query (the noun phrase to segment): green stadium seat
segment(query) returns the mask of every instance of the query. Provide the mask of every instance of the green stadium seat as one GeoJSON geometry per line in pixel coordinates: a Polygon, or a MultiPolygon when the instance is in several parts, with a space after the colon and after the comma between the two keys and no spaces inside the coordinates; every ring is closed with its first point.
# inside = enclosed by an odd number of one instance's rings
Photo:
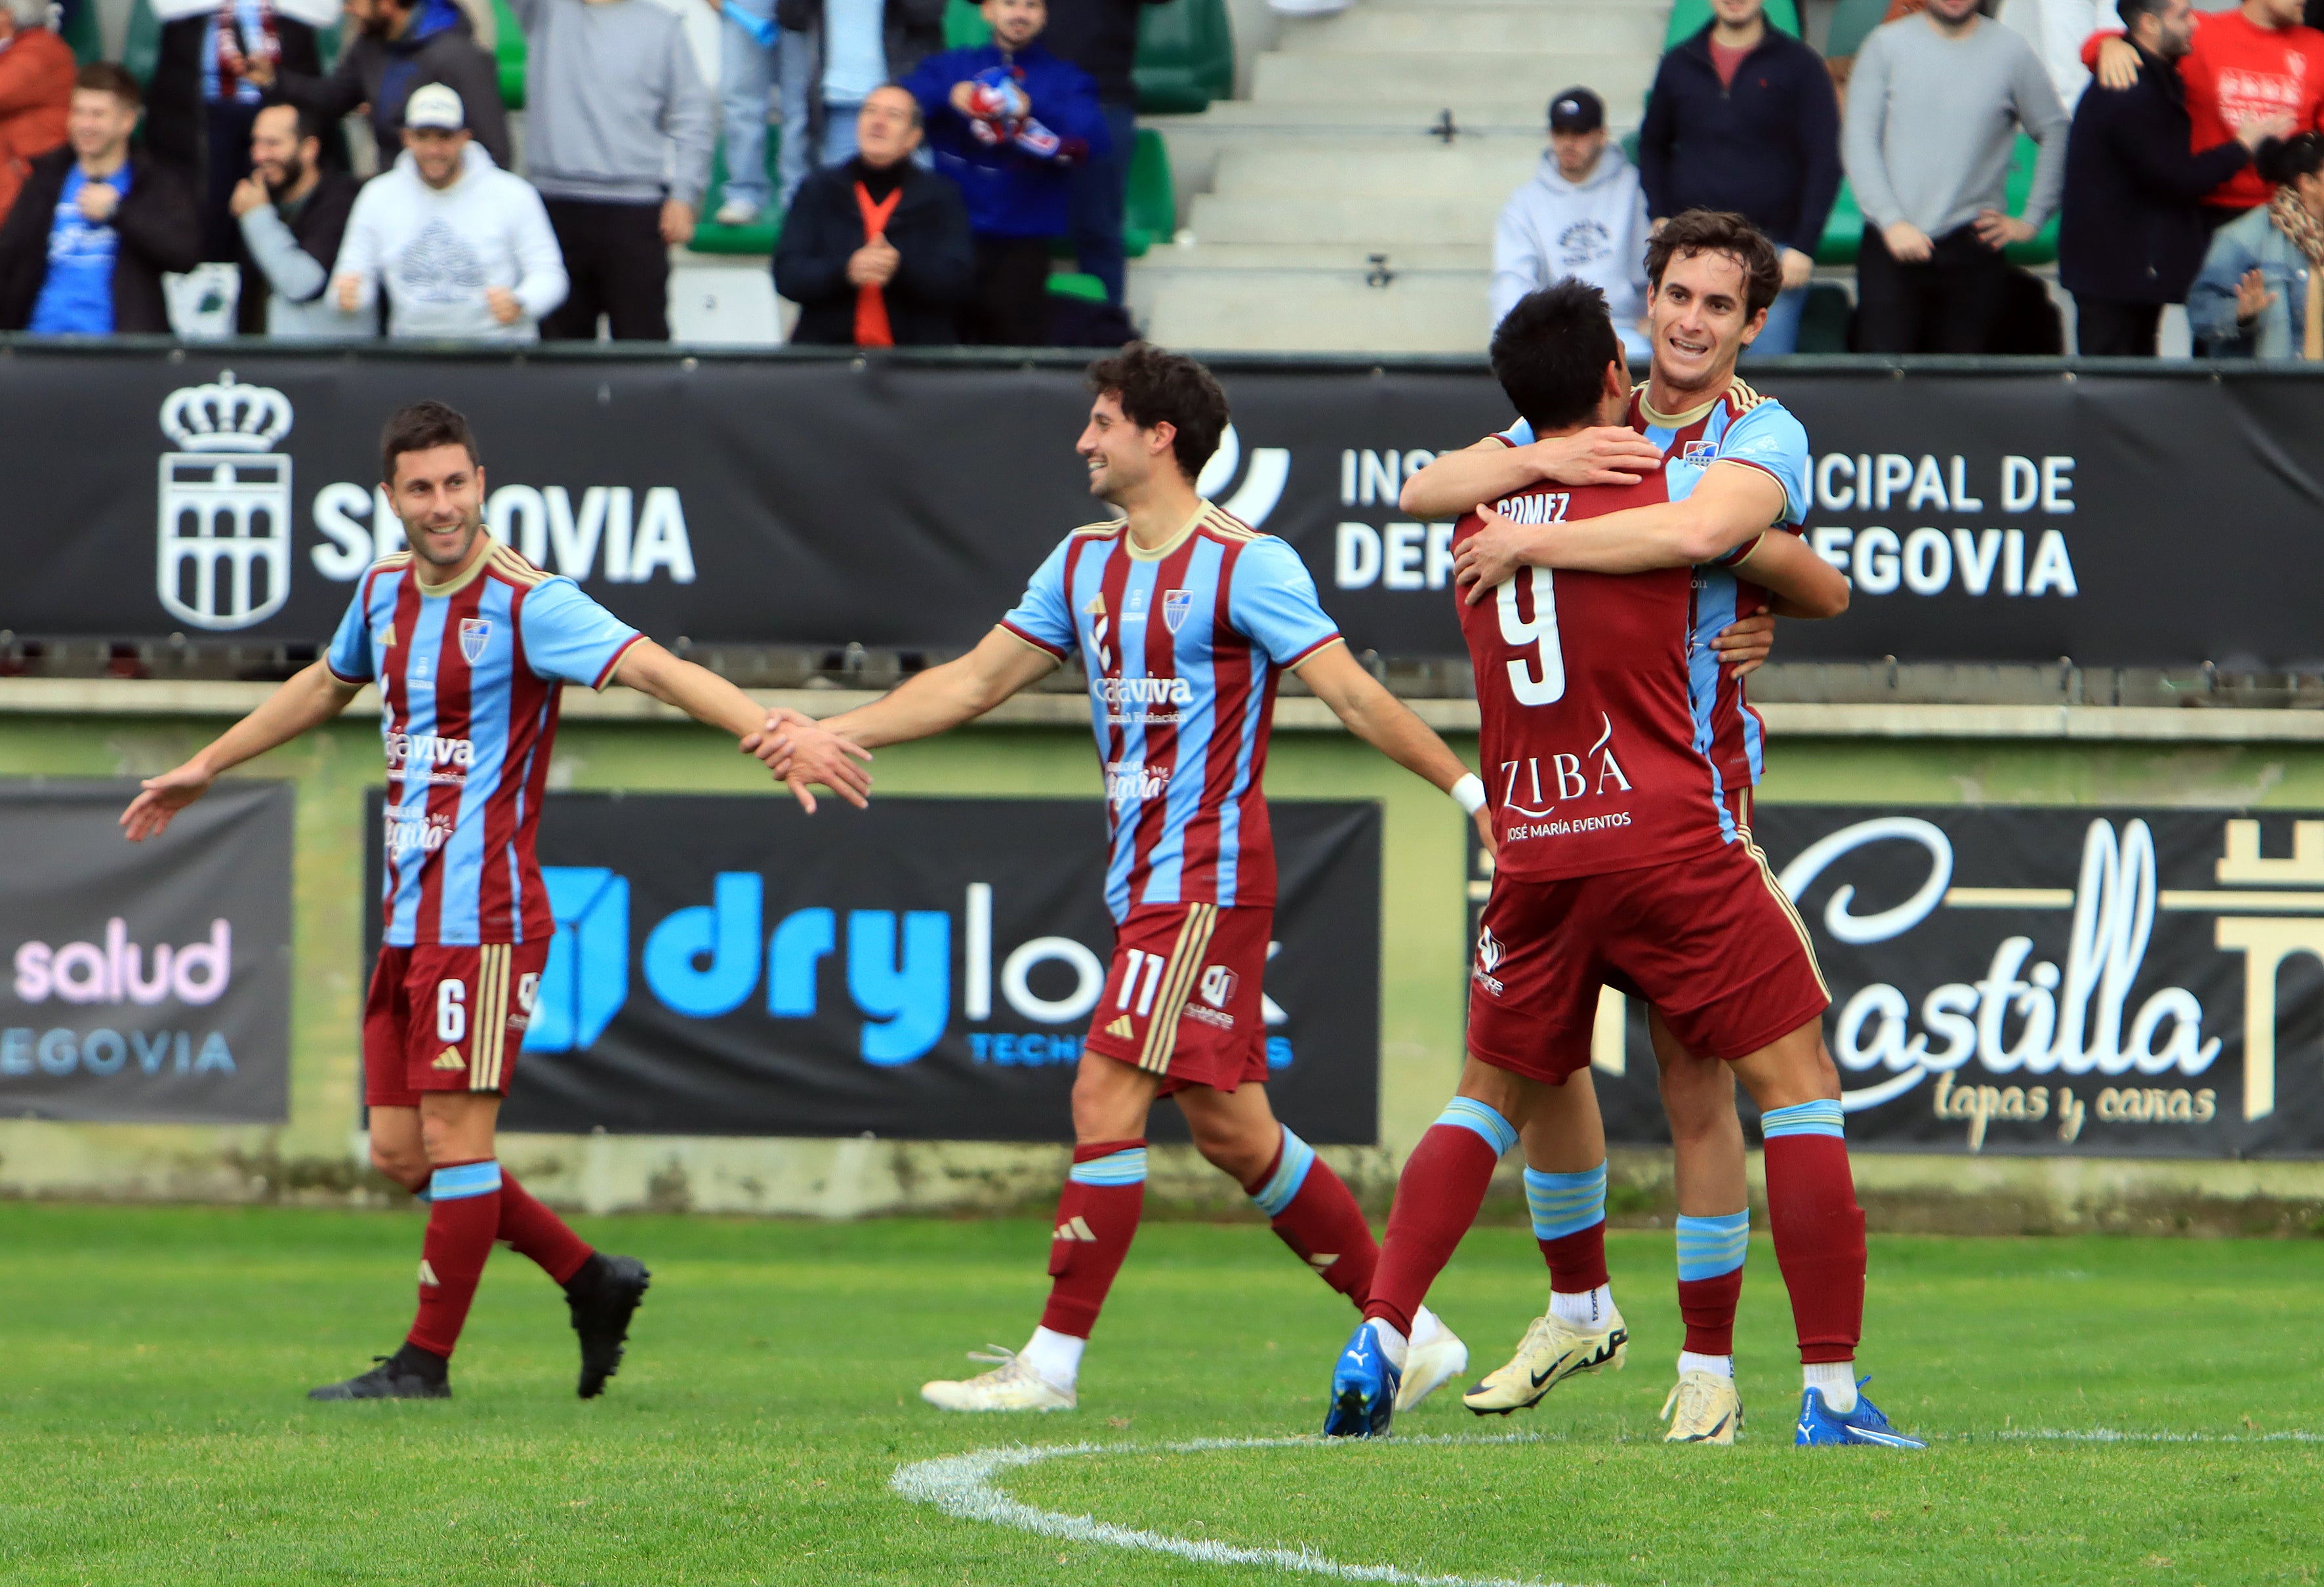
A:
{"type": "Polygon", "coordinates": [[[148,0],[134,0],[126,30],[121,63],[142,86],[149,84],[159,61],[161,23],[148,0]]]}
{"type": "Polygon", "coordinates": [[[1206,109],[1213,100],[1231,97],[1234,75],[1233,39],[1224,0],[1167,0],[1166,4],[1147,5],[1141,14],[1135,75],[1139,110],[1144,114],[1195,114],[1206,109]]]}
{"type": "Polygon", "coordinates": [[[991,33],[979,8],[966,0],[949,0],[944,18],[945,49],[949,50],[979,47],[990,41],[991,33]]]}
{"type": "MultiPolygon", "coordinates": [[[[1856,263],[1865,221],[1849,184],[1844,179],[1816,256],[1819,263],[1829,265],[1852,265],[1856,263]]],[[[2028,194],[2040,148],[2029,135],[2019,134],[2006,182],[2006,201],[2011,213],[2020,212],[2028,194]]],[[[2023,266],[2038,266],[2052,263],[2056,258],[2059,220],[2054,215],[2034,240],[2009,247],[2005,255],[2011,263],[2023,266]]]]}
{"type": "MultiPolygon", "coordinates": [[[[781,217],[770,208],[755,224],[745,226],[723,226],[711,219],[724,202],[728,170],[723,138],[715,151],[711,181],[704,199],[701,216],[687,246],[700,254],[732,255],[771,255],[779,239],[781,217]]],[[[779,179],[777,173],[780,128],[769,126],[766,142],[766,168],[770,185],[779,193],[779,179]]]]}
{"type": "Polygon", "coordinates": [[[1167,144],[1159,131],[1142,127],[1138,134],[1129,172],[1125,208],[1124,251],[1129,257],[1142,257],[1150,247],[1168,243],[1176,231],[1174,177],[1167,144]]]}
{"type": "Polygon", "coordinates": [[[497,29],[495,52],[501,97],[507,109],[517,110],[524,108],[528,50],[521,25],[506,0],[493,0],[497,29]]]}
{"type": "MultiPolygon", "coordinates": [[[[1675,0],[1665,35],[1665,49],[1668,50],[1699,32],[1713,20],[1709,0],[1675,0]]],[[[1801,37],[1801,29],[1794,0],[1766,0],[1765,17],[1769,24],[1796,38],[1801,37]]]]}
{"type": "Polygon", "coordinates": [[[1854,307],[1847,290],[1836,282],[1811,282],[1802,313],[1796,350],[1797,354],[1846,354],[1848,331],[1854,307]]]}
{"type": "Polygon", "coordinates": [[[1050,295],[1075,299],[1096,303],[1104,303],[1107,300],[1103,283],[1094,275],[1077,272],[1053,272],[1047,279],[1047,291],[1050,295]]]}
{"type": "Polygon", "coordinates": [[[1889,0],[1840,0],[1828,31],[1824,53],[1829,60],[1852,57],[1859,48],[1865,37],[1884,21],[1889,0]]]}
{"type": "Polygon", "coordinates": [[[84,0],[74,11],[59,36],[73,50],[78,64],[86,65],[103,59],[103,39],[96,0],[84,0]]]}

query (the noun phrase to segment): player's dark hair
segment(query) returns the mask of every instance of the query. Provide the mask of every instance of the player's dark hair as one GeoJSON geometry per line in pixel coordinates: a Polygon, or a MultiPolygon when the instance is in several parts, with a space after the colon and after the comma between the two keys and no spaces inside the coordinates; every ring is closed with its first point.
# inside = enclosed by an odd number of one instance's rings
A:
{"type": "Polygon", "coordinates": [[[383,483],[393,483],[398,458],[403,454],[452,445],[463,447],[473,465],[481,461],[469,423],[460,412],[439,401],[430,400],[410,403],[396,411],[383,430],[381,448],[383,483]]]}
{"type": "Polygon", "coordinates": [[[143,93],[136,78],[120,65],[105,61],[94,61],[79,67],[75,81],[76,88],[111,93],[134,111],[143,107],[143,93]]]}
{"type": "Polygon", "coordinates": [[[2274,186],[2289,185],[2300,178],[2314,176],[2324,167],[2324,134],[2307,130],[2286,139],[2264,141],[2254,155],[2254,164],[2261,178],[2274,186]]]}
{"type": "Polygon", "coordinates": [[[1175,426],[1173,454],[1188,482],[1195,480],[1216,449],[1229,420],[1229,405],[1222,391],[1209,371],[1196,360],[1141,341],[1128,344],[1119,354],[1094,361],[1086,372],[1089,388],[1095,395],[1115,395],[1126,417],[1143,430],[1166,421],[1175,426]]]}
{"type": "Polygon", "coordinates": [[[2162,14],[2167,8],[2172,0],[2117,0],[2116,9],[2126,32],[2134,31],[2137,20],[2143,16],[2162,14]]]}
{"type": "Polygon", "coordinates": [[[317,112],[303,105],[297,105],[286,100],[273,99],[262,106],[262,111],[286,107],[293,112],[295,122],[295,142],[302,143],[310,137],[320,141],[326,134],[326,124],[317,112]]]}
{"type": "Polygon", "coordinates": [[[1776,247],[1740,213],[1695,208],[1671,217],[1647,245],[1644,263],[1651,287],[1658,291],[1670,263],[1703,254],[1720,254],[1735,259],[1745,278],[1747,319],[1770,306],[1782,291],[1782,263],[1776,247]]]}
{"type": "Polygon", "coordinates": [[[1497,327],[1490,344],[1490,367],[1514,408],[1540,435],[1564,429],[1594,418],[1603,392],[1606,369],[1622,361],[1622,349],[1605,296],[1599,287],[1568,277],[1521,298],[1497,327]]]}

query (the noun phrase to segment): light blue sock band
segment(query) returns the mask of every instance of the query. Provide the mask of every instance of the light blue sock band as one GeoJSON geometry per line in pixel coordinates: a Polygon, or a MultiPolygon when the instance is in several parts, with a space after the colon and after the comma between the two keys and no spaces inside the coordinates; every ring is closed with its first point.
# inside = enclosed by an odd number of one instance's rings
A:
{"type": "Polygon", "coordinates": [[[1681,1214],[1676,1220],[1678,1278],[1683,1282],[1717,1278],[1742,1268],[1748,1251],[1749,1217],[1748,1210],[1732,1214],[1714,1217],[1695,1217],[1681,1214]]]}
{"type": "Polygon", "coordinates": [[[1073,1182],[1100,1186],[1124,1186],[1143,1183],[1147,1177],[1147,1148],[1138,1147],[1074,1165],[1069,1171],[1069,1177],[1073,1182]]]}
{"type": "Polygon", "coordinates": [[[1270,1219],[1280,1215],[1296,1197],[1316,1158],[1313,1149],[1286,1126],[1281,1126],[1281,1153],[1275,1173],[1250,1198],[1270,1219]]]}
{"type": "Polygon", "coordinates": [[[1437,1125],[1468,1129],[1488,1143],[1498,1158],[1509,1150],[1517,1142],[1517,1131],[1510,1123],[1489,1105],[1476,1100],[1457,1096],[1450,1102],[1436,1121],[1437,1125]]]}
{"type": "Polygon", "coordinates": [[[1536,1238],[1545,1241],[1575,1233],[1604,1222],[1608,1176],[1607,1166],[1602,1163],[1591,1171],[1563,1174],[1545,1173],[1528,1168],[1524,1173],[1525,1188],[1536,1238]]]}
{"type": "Polygon", "coordinates": [[[502,1186],[501,1169],[497,1160],[488,1160],[435,1169],[431,1176],[428,1193],[432,1203],[470,1198],[498,1192],[502,1186]]]}
{"type": "Polygon", "coordinates": [[[1819,1135],[1839,1138],[1844,1137],[1842,1104],[1835,1100],[1821,1100],[1768,1111],[1762,1115],[1763,1139],[1770,1140],[1791,1136],[1819,1135]]]}

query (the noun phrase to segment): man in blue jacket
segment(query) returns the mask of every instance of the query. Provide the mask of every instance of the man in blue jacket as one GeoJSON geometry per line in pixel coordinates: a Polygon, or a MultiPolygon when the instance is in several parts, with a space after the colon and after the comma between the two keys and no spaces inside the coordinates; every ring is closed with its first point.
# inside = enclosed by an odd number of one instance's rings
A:
{"type": "Polygon", "coordinates": [[[1069,234],[1075,168],[1108,149],[1106,126],[1093,78],[1035,42],[1047,23],[1046,0],[985,0],[981,9],[993,36],[986,46],[948,51],[928,58],[903,84],[922,105],[936,170],[962,188],[974,235],[977,270],[973,293],[963,315],[964,341],[983,345],[1038,346],[1046,342],[1046,295],[1050,239],[1069,234]]]}
{"type": "Polygon", "coordinates": [[[1825,63],[1807,45],[1766,23],[1763,0],[1711,0],[1714,21],[1669,51],[1661,60],[1639,135],[1639,171],[1654,223],[1692,208],[1740,212],[1779,246],[1784,286],[1746,357],[1794,352],[1813,257],[1841,180],[1839,108],[1825,63]]]}

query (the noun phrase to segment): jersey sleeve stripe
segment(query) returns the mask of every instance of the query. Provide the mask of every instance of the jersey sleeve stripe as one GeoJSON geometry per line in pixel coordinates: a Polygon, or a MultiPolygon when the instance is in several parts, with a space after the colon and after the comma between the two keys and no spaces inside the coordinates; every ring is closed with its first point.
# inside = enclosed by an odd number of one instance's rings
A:
{"type": "Polygon", "coordinates": [[[592,686],[594,690],[601,692],[613,681],[622,660],[634,647],[643,641],[647,636],[638,632],[623,642],[609,660],[592,686]]]}
{"type": "Polygon", "coordinates": [[[1333,644],[1344,644],[1344,638],[1340,632],[1335,632],[1315,641],[1282,664],[1286,669],[1296,669],[1314,656],[1333,644]]]}
{"type": "Polygon", "coordinates": [[[1050,644],[1016,625],[1004,620],[996,625],[998,630],[1053,658],[1063,660],[1066,653],[1064,650],[1050,644]]]}

